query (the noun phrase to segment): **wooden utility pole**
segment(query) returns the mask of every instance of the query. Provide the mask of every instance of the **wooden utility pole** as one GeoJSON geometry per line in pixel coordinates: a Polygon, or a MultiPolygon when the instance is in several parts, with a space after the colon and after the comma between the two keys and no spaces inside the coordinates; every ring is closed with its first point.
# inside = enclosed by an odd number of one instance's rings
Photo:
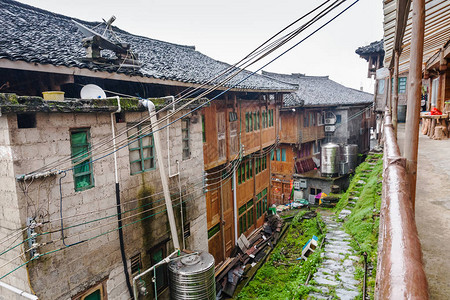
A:
{"type": "Polygon", "coordinates": [[[393,91],[392,112],[392,120],[394,131],[395,136],[397,137],[397,133],[398,113],[398,83],[399,63],[399,52],[395,50],[394,61],[394,68],[393,87],[393,91]]]}
{"type": "Polygon", "coordinates": [[[422,77],[422,66],[424,42],[425,12],[425,0],[414,0],[413,6],[412,27],[412,35],[410,54],[410,64],[409,81],[405,135],[404,153],[406,160],[407,173],[413,211],[415,207],[415,197],[417,173],[418,141],[420,109],[422,77]]]}

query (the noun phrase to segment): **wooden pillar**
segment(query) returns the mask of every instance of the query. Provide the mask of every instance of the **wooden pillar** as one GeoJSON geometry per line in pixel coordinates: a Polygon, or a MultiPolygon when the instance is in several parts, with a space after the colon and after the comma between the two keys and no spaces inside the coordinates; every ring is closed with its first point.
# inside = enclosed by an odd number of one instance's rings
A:
{"type": "Polygon", "coordinates": [[[417,173],[418,139],[421,94],[422,72],[422,67],[424,40],[425,12],[425,0],[414,0],[412,22],[412,37],[410,55],[410,65],[408,94],[405,132],[404,155],[406,159],[407,173],[413,211],[415,207],[415,197],[417,173]]]}
{"type": "Polygon", "coordinates": [[[391,86],[391,82],[392,74],[390,70],[389,72],[389,76],[384,80],[386,80],[385,85],[385,104],[390,114],[392,113],[391,98],[391,90],[392,90],[391,86]]]}
{"type": "Polygon", "coordinates": [[[392,85],[393,91],[392,112],[392,120],[394,131],[395,137],[397,137],[397,131],[398,115],[397,117],[398,109],[398,82],[399,62],[399,52],[395,50],[394,61],[394,68],[393,87],[392,85]]]}

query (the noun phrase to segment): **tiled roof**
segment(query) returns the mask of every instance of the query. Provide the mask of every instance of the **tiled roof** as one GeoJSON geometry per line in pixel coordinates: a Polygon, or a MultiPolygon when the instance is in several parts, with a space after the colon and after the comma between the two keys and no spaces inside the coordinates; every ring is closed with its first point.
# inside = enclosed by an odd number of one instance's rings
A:
{"type": "Polygon", "coordinates": [[[373,102],[373,95],[369,93],[346,87],[332,80],[330,80],[328,76],[307,76],[303,74],[282,74],[263,71],[263,75],[285,83],[294,84],[298,86],[298,88],[295,92],[296,97],[286,96],[285,94],[283,106],[286,107],[303,106],[316,106],[326,106],[349,105],[368,104],[373,102]]]}
{"type": "MultiPolygon", "coordinates": [[[[230,66],[226,63],[215,60],[197,51],[193,47],[178,45],[149,38],[131,34],[117,28],[113,29],[122,41],[130,44],[133,52],[139,54],[139,60],[143,65],[137,72],[124,68],[119,69],[113,66],[102,66],[79,60],[85,56],[85,50],[82,45],[83,36],[69,17],[53,13],[11,0],[0,0],[0,59],[7,59],[13,61],[21,61],[59,66],[74,67],[96,71],[104,71],[122,73],[159,79],[198,84],[205,83],[230,66]]],[[[293,90],[291,85],[275,81],[261,75],[255,74],[235,87],[239,89],[276,90],[293,90]]],[[[245,70],[225,86],[232,87],[251,73],[245,70]]],[[[98,24],[77,20],[76,21],[91,28],[98,24]]]]}
{"type": "Polygon", "coordinates": [[[355,52],[357,54],[361,56],[368,55],[376,53],[384,53],[384,47],[383,40],[379,40],[381,41],[377,41],[373,42],[366,46],[359,47],[355,52]]]}

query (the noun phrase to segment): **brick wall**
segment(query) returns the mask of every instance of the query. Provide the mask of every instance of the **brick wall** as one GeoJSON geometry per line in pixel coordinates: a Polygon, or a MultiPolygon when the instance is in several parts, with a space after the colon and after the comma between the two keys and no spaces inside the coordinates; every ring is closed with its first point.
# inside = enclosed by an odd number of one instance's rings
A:
{"type": "MultiPolygon", "coordinates": [[[[20,211],[23,216],[18,226],[24,227],[24,221],[27,216],[34,216],[40,221],[55,220],[38,229],[43,232],[54,230],[55,232],[38,237],[38,243],[50,243],[39,248],[39,253],[43,253],[63,247],[60,229],[60,207],[59,182],[61,178],[62,210],[64,217],[64,227],[75,226],[64,231],[66,244],[88,241],[42,257],[30,264],[30,277],[33,287],[40,299],[55,299],[68,298],[85,290],[96,283],[107,279],[107,291],[112,299],[127,299],[127,293],[120,254],[117,226],[113,155],[93,163],[94,187],[84,191],[75,192],[72,172],[43,179],[37,179],[30,184],[27,196],[20,192],[19,197],[20,211]],[[105,219],[76,227],[75,225],[99,218],[105,219]]],[[[130,167],[128,146],[117,152],[122,205],[122,211],[131,211],[122,215],[124,225],[133,224],[123,228],[126,254],[128,258],[141,252],[144,268],[149,267],[151,263],[148,250],[162,241],[168,241],[165,248],[168,254],[172,249],[169,229],[158,168],[130,176],[130,167]],[[153,195],[151,200],[136,200],[147,194],[153,195]],[[148,220],[138,222],[144,215],[148,220]]],[[[55,161],[70,156],[70,128],[90,127],[91,145],[111,138],[110,114],[106,113],[72,114],[36,113],[36,128],[18,129],[16,115],[8,115],[12,150],[15,154],[13,175],[24,174],[55,161]]],[[[207,238],[205,201],[201,187],[201,177],[203,173],[201,122],[190,122],[191,159],[183,161],[181,155],[181,125],[179,121],[170,127],[170,139],[171,173],[177,172],[176,160],[180,161],[180,172],[183,201],[187,200],[185,217],[191,226],[191,235],[186,242],[189,249],[207,250],[207,238]]],[[[128,124],[148,115],[147,113],[126,113],[126,123],[115,124],[118,132],[125,129],[128,124]]],[[[178,177],[169,180],[173,200],[179,196],[178,177]]],[[[164,162],[167,168],[167,151],[166,130],[162,129],[161,134],[164,162]]],[[[180,206],[176,206],[174,210],[181,243],[181,233],[180,206]]],[[[112,142],[107,142],[106,153],[111,150],[112,142]]],[[[117,137],[117,141],[126,140],[126,135],[117,137]]],[[[71,164],[67,163],[61,168],[66,168],[71,164]]],[[[17,183],[14,189],[21,190],[17,183]]]]}

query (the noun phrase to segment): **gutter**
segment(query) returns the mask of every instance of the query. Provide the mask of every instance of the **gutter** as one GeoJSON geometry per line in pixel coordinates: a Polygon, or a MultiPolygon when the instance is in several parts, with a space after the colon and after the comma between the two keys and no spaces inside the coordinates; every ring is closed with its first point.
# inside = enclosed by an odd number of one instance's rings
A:
{"type": "Polygon", "coordinates": [[[117,101],[118,105],[118,109],[114,112],[111,113],[111,125],[112,133],[113,151],[114,164],[115,184],[116,206],[118,225],[118,229],[120,249],[123,268],[127,286],[130,296],[132,296],[132,289],[129,276],[126,256],[124,243],[123,232],[121,205],[120,190],[118,171],[117,156],[116,143],[115,128],[114,124],[115,118],[115,114],[121,112],[121,107],[120,100],[119,96],[116,96],[117,101]]]}

